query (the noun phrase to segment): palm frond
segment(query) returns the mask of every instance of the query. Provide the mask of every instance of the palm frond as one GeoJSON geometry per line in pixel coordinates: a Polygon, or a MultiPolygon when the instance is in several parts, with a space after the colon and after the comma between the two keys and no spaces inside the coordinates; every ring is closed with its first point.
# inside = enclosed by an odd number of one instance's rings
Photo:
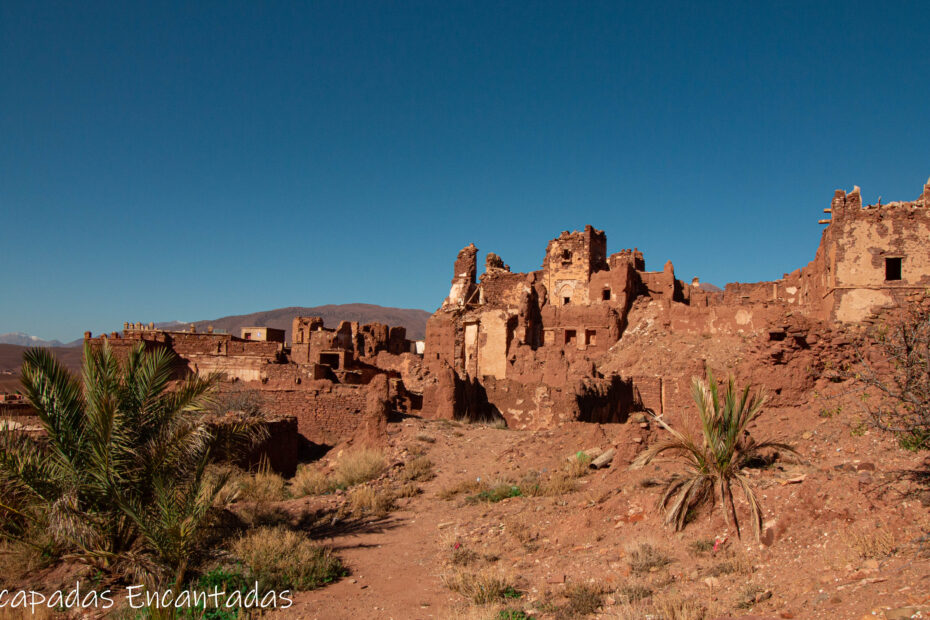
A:
{"type": "Polygon", "coordinates": [[[793,447],[783,442],[767,440],[758,443],[751,437],[749,426],[760,416],[767,398],[763,392],[754,392],[748,384],[741,390],[737,387],[735,378],[731,374],[726,379],[722,393],[712,372],[708,368],[706,381],[696,377],[692,379],[691,391],[698,415],[700,438],[694,437],[691,431],[681,431],[673,428],[660,417],[653,415],[653,419],[672,436],[644,450],[631,464],[631,469],[641,468],[665,452],[682,463],[686,471],[673,475],[666,483],[665,490],[657,503],[666,511],[665,521],[679,531],[687,524],[688,514],[706,504],[714,505],[718,496],[727,523],[735,528],[736,534],[741,535],[732,484],[739,485],[747,502],[756,537],[761,536],[762,508],[748,480],[738,472],[745,460],[766,449],[778,449],[797,454],[793,447]]]}

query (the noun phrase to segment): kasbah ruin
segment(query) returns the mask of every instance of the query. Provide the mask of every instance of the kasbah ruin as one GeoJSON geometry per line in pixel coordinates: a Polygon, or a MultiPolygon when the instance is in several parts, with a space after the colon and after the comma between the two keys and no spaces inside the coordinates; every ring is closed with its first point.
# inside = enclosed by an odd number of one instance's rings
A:
{"type": "MultiPolygon", "coordinates": [[[[504,565],[526,594],[518,606],[534,617],[557,617],[569,587],[594,580],[605,586],[597,602],[604,618],[638,599],[631,583],[649,593],[674,589],[685,600],[698,600],[704,614],[647,617],[902,618],[926,606],[930,583],[926,550],[894,555],[926,532],[930,490],[893,473],[914,469],[921,456],[898,449],[892,438],[855,423],[862,418],[853,382],[830,374],[855,362],[857,336],[930,288],[930,179],[916,200],[863,205],[859,189],[836,191],[819,224],[825,227],[812,262],[774,281],[727,284],[724,290],[677,278],[674,267],[632,248],[608,254],[607,233],[590,226],[549,240],[539,270],[514,274],[501,256],[489,252],[480,275],[475,245],[464,246],[453,259],[450,292],[427,322],[425,341],[410,341],[403,327],[347,322],[326,326],[319,317],[295,316],[289,333],[259,326],[234,334],[156,329],[153,324],[126,323],[121,331],[84,337],[94,346],[168,348],[178,356],[177,375],[222,373],[221,392],[255,391],[268,414],[269,437],[249,459],[291,478],[308,461],[329,468],[344,451],[366,447],[385,450],[394,466],[372,485],[390,486],[411,458],[427,455],[439,471],[408,498],[397,495],[399,525],[330,534],[352,576],[298,598],[293,617],[455,617],[461,598],[443,577],[461,548],[470,554],[464,565],[504,565]],[[761,545],[744,532],[740,540],[715,509],[676,533],[655,508],[663,464],[630,470],[635,456],[668,436],[658,419],[675,428],[693,408],[691,377],[707,377],[708,370],[763,388],[769,397],[757,431],[794,445],[801,456],[749,472],[760,486],[766,508],[761,545]],[[592,458],[609,454],[564,497],[509,497],[496,504],[463,501],[486,481],[520,482],[531,468],[543,478],[582,450],[592,458]],[[673,556],[641,570],[630,541],[649,541],[656,548],[675,549],[673,556]],[[736,565],[721,569],[718,548],[736,565]]],[[[346,494],[340,491],[281,503],[284,513],[336,506],[346,494]]],[[[29,407],[11,397],[3,404],[3,415],[29,426],[29,407]]]]}

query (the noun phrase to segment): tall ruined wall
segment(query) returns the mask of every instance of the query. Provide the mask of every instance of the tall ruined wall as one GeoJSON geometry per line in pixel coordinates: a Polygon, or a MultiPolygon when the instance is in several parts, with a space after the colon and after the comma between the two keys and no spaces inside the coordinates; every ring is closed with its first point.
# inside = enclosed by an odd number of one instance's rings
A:
{"type": "MultiPolygon", "coordinates": [[[[646,271],[642,254],[634,249],[606,256],[606,235],[588,225],[582,232],[564,232],[548,243],[541,271],[515,274],[494,254],[489,254],[485,272],[476,284],[473,278],[476,250],[472,244],[461,251],[456,262],[453,293],[428,322],[425,365],[433,382],[424,381],[424,415],[474,414],[476,409],[500,413],[523,425],[554,421],[545,403],[559,401],[569,416],[582,416],[580,408],[568,405],[550,390],[571,390],[579,379],[611,380],[611,373],[633,378],[629,405],[661,411],[688,405],[691,367],[648,369],[641,359],[631,358],[602,376],[599,365],[624,340],[632,311],[641,300],[661,310],[650,319],[672,334],[702,338],[761,339],[761,347],[776,366],[795,349],[777,343],[783,340],[804,351],[832,324],[863,321],[884,306],[900,303],[906,295],[930,287],[930,180],[917,201],[862,207],[859,188],[848,194],[838,190],[828,211],[832,214],[811,263],[773,282],[729,283],[722,292],[706,291],[696,282],[689,287],[676,278],[671,261],[660,271],[646,271]],[[461,292],[476,285],[477,295],[462,296],[461,292]],[[797,335],[811,329],[812,343],[797,335]],[[797,325],[800,318],[818,327],[797,325]]],[[[595,390],[584,398],[602,399],[606,396],[595,390]]]]}
{"type": "Polygon", "coordinates": [[[824,291],[832,319],[845,323],[861,321],[880,308],[896,305],[906,294],[930,288],[930,252],[927,247],[930,236],[930,180],[916,201],[862,206],[858,187],[848,194],[838,190],[831,205],[832,218],[824,235],[824,291]]]}
{"type": "Polygon", "coordinates": [[[585,304],[590,302],[588,285],[592,272],[607,268],[606,257],[606,237],[603,232],[588,225],[583,232],[564,232],[557,238],[549,242],[543,265],[543,281],[554,305],[585,304]]]}
{"type": "MultiPolygon", "coordinates": [[[[565,232],[549,243],[541,271],[513,274],[498,256],[490,252],[476,291],[467,301],[453,294],[465,281],[456,276],[449,299],[428,321],[424,364],[434,383],[424,382],[424,415],[444,416],[451,410],[456,415],[478,417],[502,415],[511,417],[514,424],[537,427],[542,419],[555,419],[544,403],[554,402],[563,412],[555,417],[592,415],[592,411],[611,411],[607,418],[616,414],[608,404],[594,405],[597,401],[614,399],[629,408],[631,399],[618,399],[589,385],[576,394],[574,386],[580,378],[597,379],[592,360],[606,353],[620,337],[630,305],[643,286],[637,267],[645,267],[641,252],[627,250],[607,258],[605,233],[588,226],[581,232],[565,232]],[[553,392],[541,400],[527,397],[513,399],[506,395],[520,393],[542,382],[553,392]],[[583,406],[575,402],[581,393],[583,406]]],[[[472,261],[476,250],[472,244],[460,251],[455,270],[458,275],[463,260],[472,261]]],[[[671,265],[661,274],[671,279],[667,286],[669,297],[677,290],[671,265]]]]}

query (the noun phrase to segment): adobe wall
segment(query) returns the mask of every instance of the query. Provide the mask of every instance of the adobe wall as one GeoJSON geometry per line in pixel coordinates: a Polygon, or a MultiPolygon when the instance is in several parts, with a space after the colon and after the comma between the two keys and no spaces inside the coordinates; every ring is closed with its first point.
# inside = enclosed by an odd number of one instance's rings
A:
{"type": "Polygon", "coordinates": [[[322,445],[335,445],[351,436],[359,424],[365,410],[366,392],[363,388],[320,382],[317,385],[303,389],[270,389],[266,388],[261,390],[264,403],[268,410],[279,415],[293,415],[297,421],[297,432],[308,441],[322,445]]]}
{"type": "MultiPolygon", "coordinates": [[[[646,271],[642,253],[634,249],[606,256],[606,235],[588,225],[583,231],[564,232],[548,243],[541,271],[514,274],[495,253],[488,253],[484,274],[476,281],[476,248],[472,244],[458,253],[449,297],[428,322],[425,354],[424,415],[461,416],[482,399],[523,426],[535,415],[541,425],[559,421],[543,403],[558,401],[570,417],[582,414],[550,390],[568,390],[578,379],[598,378],[597,364],[622,340],[635,304],[646,299],[664,310],[657,318],[669,333],[707,337],[724,334],[764,340],[757,346],[766,364],[780,365],[811,346],[798,335],[797,317],[812,323],[811,338],[816,339],[833,324],[863,322],[885,306],[898,304],[916,290],[930,289],[930,180],[917,201],[862,207],[858,187],[850,195],[838,190],[827,212],[832,214],[812,262],[772,282],[730,283],[720,292],[705,291],[696,281],[689,287],[676,278],[671,261],[660,271],[646,271]],[[797,331],[790,337],[769,343],[767,334],[780,338],[791,328],[797,331]],[[894,278],[894,260],[901,259],[901,279],[894,278]],[[478,399],[458,394],[463,390],[481,393],[478,399]]],[[[632,380],[633,404],[662,412],[690,405],[690,374],[642,373],[639,364],[634,360],[618,374],[632,380]]],[[[796,398],[810,379],[794,371],[777,380],[786,386],[785,399],[796,398]]]]}
{"type": "Polygon", "coordinates": [[[930,180],[916,201],[862,206],[860,193],[857,187],[848,195],[838,189],[831,206],[832,217],[824,237],[828,250],[825,264],[827,295],[831,304],[831,318],[847,323],[860,321],[873,314],[879,309],[898,305],[906,295],[930,287],[930,253],[927,249],[927,241],[930,237],[930,180]],[[897,280],[886,280],[886,259],[901,259],[901,278],[897,280]]]}

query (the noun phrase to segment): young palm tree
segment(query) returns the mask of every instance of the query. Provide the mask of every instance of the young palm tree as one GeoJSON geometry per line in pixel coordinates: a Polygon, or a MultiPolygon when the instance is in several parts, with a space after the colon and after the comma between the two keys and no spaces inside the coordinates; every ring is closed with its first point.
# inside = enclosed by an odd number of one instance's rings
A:
{"type": "Polygon", "coordinates": [[[221,479],[205,484],[203,473],[209,458],[212,436],[198,414],[208,405],[217,377],[188,376],[179,386],[169,389],[175,357],[162,347],[147,352],[141,344],[131,349],[122,363],[109,346],[95,347],[85,344],[82,381],[72,376],[46,349],[32,349],[25,354],[22,379],[26,397],[36,411],[48,436],[42,442],[14,433],[0,433],[0,517],[10,517],[11,527],[4,528],[7,536],[24,538],[30,526],[44,528],[70,556],[112,572],[127,571],[182,583],[189,559],[196,549],[210,505],[225,481],[221,479]]]}
{"type": "Polygon", "coordinates": [[[658,504],[666,510],[666,524],[674,524],[676,531],[684,527],[689,513],[705,504],[713,505],[719,500],[728,526],[732,523],[739,537],[740,532],[734,499],[733,486],[740,487],[747,501],[754,531],[758,540],[761,534],[762,510],[759,500],[748,479],[740,472],[749,459],[760,456],[762,450],[777,449],[797,453],[789,444],[771,441],[756,442],[750,435],[748,427],[761,413],[766,397],[759,393],[751,393],[750,386],[738,391],[732,374],[728,378],[721,399],[717,383],[709,371],[707,382],[696,378],[692,379],[692,396],[697,406],[702,434],[697,438],[693,432],[673,429],[661,418],[653,416],[657,423],[670,433],[671,437],[647,449],[634,460],[630,468],[641,468],[663,453],[670,453],[685,465],[686,472],[674,474],[669,480],[658,504]]]}

